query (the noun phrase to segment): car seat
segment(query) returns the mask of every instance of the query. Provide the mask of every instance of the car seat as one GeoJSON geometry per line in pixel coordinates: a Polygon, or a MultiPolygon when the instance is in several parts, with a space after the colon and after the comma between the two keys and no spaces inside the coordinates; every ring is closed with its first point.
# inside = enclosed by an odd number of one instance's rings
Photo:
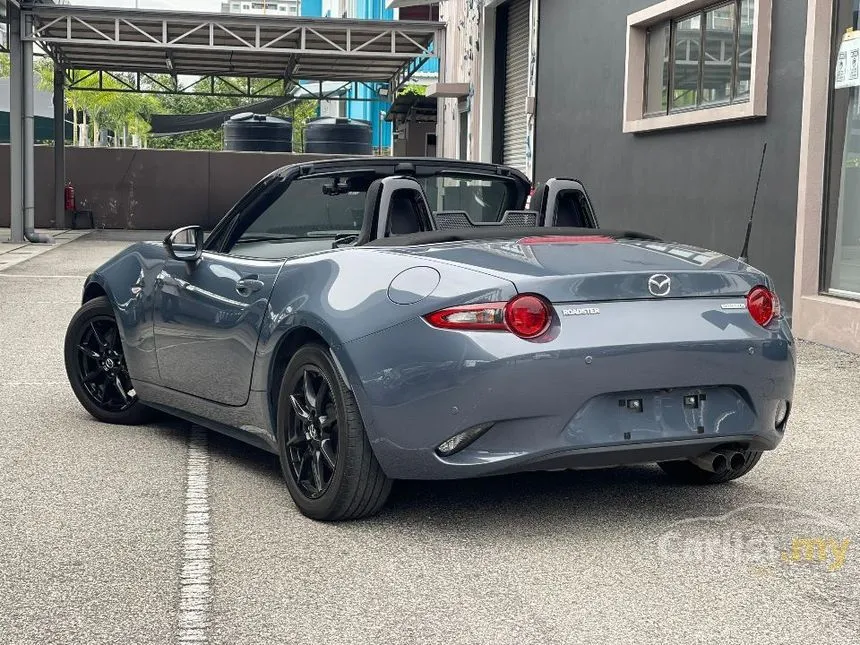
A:
{"type": "Polygon", "coordinates": [[[420,214],[414,199],[410,198],[406,192],[401,190],[397,192],[392,196],[388,223],[388,233],[391,235],[401,235],[419,232],[423,230],[422,223],[423,220],[420,214]]]}

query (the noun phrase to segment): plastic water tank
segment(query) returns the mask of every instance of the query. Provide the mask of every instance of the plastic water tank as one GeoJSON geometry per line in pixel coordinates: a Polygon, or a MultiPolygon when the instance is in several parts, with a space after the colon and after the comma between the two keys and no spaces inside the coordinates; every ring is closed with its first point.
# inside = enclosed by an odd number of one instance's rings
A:
{"type": "Polygon", "coordinates": [[[224,150],[237,151],[292,152],[292,144],[293,126],[291,120],[247,112],[235,115],[224,124],[224,150]]]}
{"type": "Polygon", "coordinates": [[[306,153],[327,154],[373,155],[372,136],[372,126],[370,121],[335,117],[320,117],[307,122],[304,137],[304,149],[306,153]]]}

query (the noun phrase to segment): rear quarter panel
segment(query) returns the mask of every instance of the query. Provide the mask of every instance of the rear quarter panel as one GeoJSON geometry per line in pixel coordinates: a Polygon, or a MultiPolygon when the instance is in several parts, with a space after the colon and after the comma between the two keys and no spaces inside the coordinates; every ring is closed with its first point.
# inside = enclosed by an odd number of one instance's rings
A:
{"type": "Polygon", "coordinates": [[[292,332],[301,328],[311,329],[322,337],[332,349],[357,399],[369,434],[373,434],[372,410],[368,406],[359,374],[366,373],[370,366],[357,367],[343,348],[344,344],[407,324],[434,310],[463,302],[484,302],[509,299],[517,292],[510,281],[436,260],[419,258],[368,248],[355,248],[296,259],[285,263],[275,286],[260,339],[252,389],[265,390],[280,384],[271,383],[273,362],[281,342],[292,332]],[[439,275],[434,286],[432,278],[433,274],[439,275]],[[396,277],[396,289],[389,289],[396,277]],[[402,304],[394,303],[392,296],[402,304]]]}

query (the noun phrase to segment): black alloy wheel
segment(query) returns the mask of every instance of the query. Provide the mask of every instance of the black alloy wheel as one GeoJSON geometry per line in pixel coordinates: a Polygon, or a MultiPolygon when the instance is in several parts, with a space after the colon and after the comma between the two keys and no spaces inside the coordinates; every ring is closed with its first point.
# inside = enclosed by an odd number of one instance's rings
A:
{"type": "Polygon", "coordinates": [[[334,363],[329,348],[315,343],[300,348],[289,361],[279,385],[277,417],[279,457],[282,471],[292,499],[301,512],[312,519],[329,521],[355,519],[373,515],[382,508],[391,491],[391,480],[384,474],[371,448],[355,398],[334,363]]]}
{"type": "Polygon", "coordinates": [[[312,499],[317,499],[323,495],[330,485],[336,469],[338,456],[338,414],[331,387],[325,375],[314,365],[303,366],[302,377],[295,386],[289,400],[293,409],[287,442],[288,458],[292,475],[302,492],[312,499]]]}
{"type": "Polygon", "coordinates": [[[118,326],[111,305],[106,297],[99,297],[85,303],[75,315],[69,325],[65,340],[65,363],[67,375],[75,395],[86,410],[98,420],[110,423],[134,425],[146,421],[152,412],[140,402],[130,377],[118,326]]]}
{"type": "Polygon", "coordinates": [[[81,330],[80,339],[77,345],[78,355],[77,367],[78,375],[87,393],[95,404],[106,411],[118,413],[129,409],[136,401],[136,395],[128,374],[122,347],[119,338],[119,331],[114,318],[106,316],[99,316],[90,319],[88,324],[81,330]]]}

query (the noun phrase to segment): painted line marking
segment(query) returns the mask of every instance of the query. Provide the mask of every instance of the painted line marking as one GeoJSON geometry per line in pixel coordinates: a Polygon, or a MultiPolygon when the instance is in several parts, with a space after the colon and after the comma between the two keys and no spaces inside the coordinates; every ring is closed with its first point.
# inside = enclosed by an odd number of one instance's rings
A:
{"type": "Polygon", "coordinates": [[[180,577],[180,601],[178,643],[208,643],[209,615],[212,597],[211,589],[210,510],[208,495],[209,471],[209,459],[207,431],[193,425],[189,436],[183,533],[182,566],[180,577]]]}
{"type": "Polygon", "coordinates": [[[36,279],[68,279],[85,280],[88,276],[68,275],[39,275],[17,274],[11,274],[0,271],[0,278],[36,279]]]}

